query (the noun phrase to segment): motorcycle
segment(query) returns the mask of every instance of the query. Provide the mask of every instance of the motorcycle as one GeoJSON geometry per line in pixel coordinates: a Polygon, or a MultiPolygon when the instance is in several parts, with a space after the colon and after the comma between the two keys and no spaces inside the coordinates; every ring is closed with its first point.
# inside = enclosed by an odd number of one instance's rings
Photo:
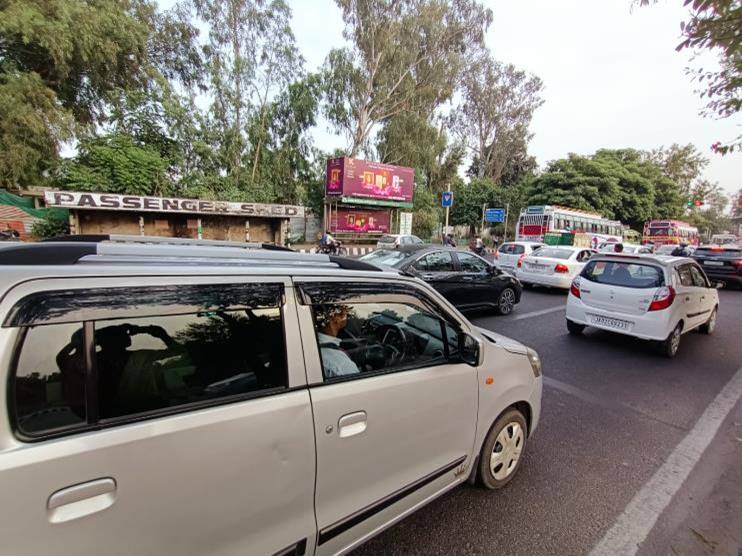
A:
{"type": "Polygon", "coordinates": [[[316,249],[316,253],[322,254],[333,255],[338,255],[343,256],[347,255],[347,249],[342,246],[342,242],[336,240],[334,244],[330,245],[319,243],[316,249]]]}

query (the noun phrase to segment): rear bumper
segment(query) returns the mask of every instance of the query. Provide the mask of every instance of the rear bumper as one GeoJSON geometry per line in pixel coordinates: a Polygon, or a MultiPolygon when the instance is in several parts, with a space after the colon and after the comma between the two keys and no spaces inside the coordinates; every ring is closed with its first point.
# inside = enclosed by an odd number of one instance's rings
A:
{"type": "Polygon", "coordinates": [[[579,324],[642,339],[660,341],[665,340],[674,327],[671,322],[672,314],[669,310],[647,313],[640,315],[626,314],[615,311],[609,311],[587,306],[581,300],[570,295],[568,301],[566,311],[566,319],[579,324]],[[594,316],[630,322],[630,328],[626,330],[618,329],[613,327],[596,324],[592,318],[594,316]]]}
{"type": "Polygon", "coordinates": [[[713,271],[709,271],[708,267],[704,267],[704,271],[710,280],[715,281],[738,285],[742,285],[742,274],[738,273],[734,274],[730,273],[716,273],[713,271]]]}
{"type": "Polygon", "coordinates": [[[558,288],[569,289],[574,277],[568,274],[543,274],[530,272],[520,269],[516,270],[516,276],[522,283],[543,285],[558,288]]]}

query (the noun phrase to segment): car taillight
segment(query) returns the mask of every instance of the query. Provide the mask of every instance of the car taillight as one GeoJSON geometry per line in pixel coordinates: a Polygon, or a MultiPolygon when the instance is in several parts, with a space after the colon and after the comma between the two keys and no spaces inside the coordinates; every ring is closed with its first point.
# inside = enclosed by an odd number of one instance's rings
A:
{"type": "Polygon", "coordinates": [[[494,257],[495,259],[499,259],[499,251],[496,250],[494,253],[494,257]]]}
{"type": "Polygon", "coordinates": [[[555,266],[554,271],[557,273],[569,273],[569,268],[565,265],[560,263],[555,266]]]}
{"type": "Polygon", "coordinates": [[[673,287],[662,287],[656,292],[650,305],[647,311],[654,311],[663,310],[671,306],[675,298],[676,293],[673,287]]]}
{"type": "Polygon", "coordinates": [[[517,262],[517,267],[520,268],[522,267],[522,261],[525,256],[525,254],[524,254],[520,256],[517,262]]]}
{"type": "Polygon", "coordinates": [[[581,298],[581,294],[579,286],[580,286],[580,280],[578,275],[572,282],[570,288],[570,294],[578,298],[581,298]]]}

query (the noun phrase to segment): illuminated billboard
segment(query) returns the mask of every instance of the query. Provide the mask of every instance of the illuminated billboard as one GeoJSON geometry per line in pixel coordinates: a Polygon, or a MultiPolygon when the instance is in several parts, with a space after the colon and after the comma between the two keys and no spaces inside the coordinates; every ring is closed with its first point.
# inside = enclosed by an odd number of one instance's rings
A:
{"type": "Polygon", "coordinates": [[[348,233],[378,234],[389,233],[390,229],[390,214],[389,210],[377,210],[359,209],[340,207],[333,214],[331,220],[331,232],[348,233]]]}
{"type": "Polygon", "coordinates": [[[340,196],[351,202],[355,199],[364,199],[384,201],[396,201],[406,203],[412,203],[414,190],[414,170],[409,168],[343,157],[327,160],[326,195],[330,197],[335,196],[340,196]]]}

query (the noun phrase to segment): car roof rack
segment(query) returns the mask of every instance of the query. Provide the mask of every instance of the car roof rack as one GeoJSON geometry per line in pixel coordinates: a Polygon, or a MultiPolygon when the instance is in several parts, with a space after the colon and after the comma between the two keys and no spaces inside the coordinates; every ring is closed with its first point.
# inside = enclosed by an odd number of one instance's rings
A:
{"type": "Polygon", "coordinates": [[[210,240],[184,240],[180,238],[162,238],[169,241],[146,241],[151,239],[141,236],[92,236],[98,241],[62,240],[17,244],[0,249],[0,266],[14,265],[25,266],[109,264],[116,265],[126,264],[135,265],[185,265],[286,267],[297,268],[307,267],[382,272],[381,268],[362,261],[331,255],[298,253],[292,250],[260,243],[217,242],[210,240]],[[137,241],[128,241],[132,237],[137,241]]]}
{"type": "Polygon", "coordinates": [[[42,240],[42,243],[53,242],[72,242],[95,243],[108,242],[117,243],[171,245],[190,245],[214,247],[232,247],[246,249],[261,249],[294,252],[290,248],[274,244],[262,242],[242,242],[223,240],[212,240],[154,236],[144,236],[117,234],[82,234],[80,235],[62,235],[42,240]]]}

